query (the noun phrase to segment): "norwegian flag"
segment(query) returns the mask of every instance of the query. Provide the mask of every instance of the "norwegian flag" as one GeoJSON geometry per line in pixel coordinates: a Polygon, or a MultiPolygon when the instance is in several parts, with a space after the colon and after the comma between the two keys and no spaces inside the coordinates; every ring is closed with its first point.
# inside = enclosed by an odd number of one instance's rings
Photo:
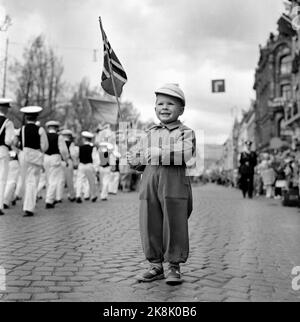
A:
{"type": "Polygon", "coordinates": [[[104,49],[104,61],[101,86],[110,95],[119,97],[121,96],[124,84],[127,82],[127,76],[125,71],[123,67],[112,48],[108,40],[105,32],[102,26],[101,18],[99,16],[100,27],[102,34],[104,49]]]}

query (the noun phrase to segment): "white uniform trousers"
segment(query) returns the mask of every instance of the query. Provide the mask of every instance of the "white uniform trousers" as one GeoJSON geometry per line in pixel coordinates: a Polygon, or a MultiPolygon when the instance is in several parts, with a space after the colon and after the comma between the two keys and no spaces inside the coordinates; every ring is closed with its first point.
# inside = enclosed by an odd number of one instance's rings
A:
{"type": "Polygon", "coordinates": [[[41,166],[31,163],[25,161],[21,171],[25,171],[21,174],[24,178],[24,197],[23,210],[25,211],[34,212],[36,206],[37,192],[39,180],[41,172],[41,166]]]}
{"type": "Polygon", "coordinates": [[[7,182],[5,191],[4,204],[5,204],[9,206],[14,199],[15,197],[15,193],[20,174],[20,168],[19,161],[17,160],[12,160],[10,161],[9,162],[9,166],[7,182]]]}
{"type": "Polygon", "coordinates": [[[102,189],[101,190],[101,199],[107,199],[109,190],[109,186],[111,178],[111,168],[110,166],[106,167],[101,167],[100,165],[100,180],[102,189]]]}
{"type": "Polygon", "coordinates": [[[80,163],[78,167],[77,176],[76,192],[76,196],[77,198],[81,198],[82,194],[83,191],[86,199],[87,196],[86,193],[87,192],[85,186],[85,180],[89,181],[88,182],[88,186],[91,198],[95,198],[97,196],[96,193],[96,175],[95,170],[93,166],[93,164],[84,164],[80,163]]]}
{"type": "Polygon", "coordinates": [[[7,156],[3,155],[0,159],[0,210],[4,210],[3,209],[5,190],[7,182],[9,166],[9,156],[7,152],[7,156]]]}
{"type": "Polygon", "coordinates": [[[46,198],[46,203],[52,204],[57,200],[62,200],[64,185],[65,181],[64,174],[64,169],[63,171],[61,156],[57,154],[49,156],[50,155],[45,155],[44,160],[44,167],[46,171],[46,177],[48,181],[47,183],[46,198]]]}
{"type": "Polygon", "coordinates": [[[109,193],[117,194],[120,180],[120,173],[118,172],[111,172],[110,176],[109,189],[109,193]]]}
{"type": "Polygon", "coordinates": [[[73,162],[70,160],[69,159],[68,164],[63,163],[64,174],[68,192],[68,197],[72,199],[75,198],[74,179],[74,175],[73,162]]]}
{"type": "Polygon", "coordinates": [[[85,199],[89,199],[91,197],[90,194],[90,187],[88,179],[85,177],[83,181],[83,194],[85,199]]]}
{"type": "Polygon", "coordinates": [[[20,198],[24,196],[24,188],[25,180],[24,175],[25,177],[25,172],[24,165],[25,167],[24,155],[23,151],[20,151],[18,156],[20,169],[20,174],[18,180],[16,189],[15,193],[15,197],[16,197],[20,198]]]}
{"type": "Polygon", "coordinates": [[[42,197],[42,191],[45,187],[46,189],[47,184],[46,175],[45,171],[41,170],[40,179],[39,178],[38,193],[38,197],[42,197]]]}

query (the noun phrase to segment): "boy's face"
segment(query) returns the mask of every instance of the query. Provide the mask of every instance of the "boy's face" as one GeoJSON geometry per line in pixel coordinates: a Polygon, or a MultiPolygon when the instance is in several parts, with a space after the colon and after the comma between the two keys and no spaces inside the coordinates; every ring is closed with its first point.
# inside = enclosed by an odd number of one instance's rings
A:
{"type": "Polygon", "coordinates": [[[161,94],[158,94],[157,96],[155,109],[156,113],[157,116],[160,121],[165,124],[171,123],[175,121],[179,118],[179,116],[183,114],[184,110],[184,108],[181,103],[179,99],[173,98],[173,97],[161,94]]]}

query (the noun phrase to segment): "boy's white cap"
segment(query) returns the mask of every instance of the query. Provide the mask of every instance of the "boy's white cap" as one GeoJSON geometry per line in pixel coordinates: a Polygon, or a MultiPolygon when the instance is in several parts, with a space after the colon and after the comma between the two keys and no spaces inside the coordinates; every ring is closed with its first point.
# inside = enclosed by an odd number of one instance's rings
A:
{"type": "Polygon", "coordinates": [[[61,131],[61,135],[68,135],[73,136],[73,132],[72,131],[68,129],[65,129],[61,131]]]}
{"type": "Polygon", "coordinates": [[[94,137],[94,133],[93,135],[92,133],[87,131],[84,131],[81,133],[82,137],[86,138],[91,139],[94,137]]]}
{"type": "Polygon", "coordinates": [[[35,114],[40,113],[43,109],[42,107],[38,106],[26,106],[28,107],[24,107],[20,109],[20,112],[27,114],[35,114]]]}
{"type": "Polygon", "coordinates": [[[59,127],[60,125],[61,124],[57,121],[51,120],[52,121],[48,121],[46,124],[46,127],[51,127],[51,126],[55,127],[59,127]]]}
{"type": "Polygon", "coordinates": [[[9,107],[10,107],[10,105],[12,102],[12,100],[8,98],[0,98],[0,106],[9,107]]]}
{"type": "Polygon", "coordinates": [[[186,102],[184,93],[178,84],[165,84],[165,85],[155,91],[155,94],[162,94],[178,98],[183,102],[183,106],[185,106],[186,102]]]}

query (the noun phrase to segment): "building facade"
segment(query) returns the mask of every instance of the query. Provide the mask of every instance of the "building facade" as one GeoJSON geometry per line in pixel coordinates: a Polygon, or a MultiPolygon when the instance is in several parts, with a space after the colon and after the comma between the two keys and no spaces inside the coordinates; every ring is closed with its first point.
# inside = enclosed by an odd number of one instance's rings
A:
{"type": "Polygon", "coordinates": [[[286,106],[285,111],[285,120],[287,129],[291,131],[294,145],[298,141],[300,141],[300,0],[290,0],[291,6],[287,13],[291,20],[291,28],[296,32],[292,38],[292,72],[293,96],[291,102],[286,106]]]}
{"type": "Polygon", "coordinates": [[[285,22],[278,20],[279,34],[275,36],[272,32],[265,47],[260,47],[260,56],[258,66],[255,73],[255,81],[254,88],[256,92],[256,101],[254,106],[255,112],[255,132],[257,148],[259,151],[268,150],[270,146],[271,139],[276,137],[285,140],[289,140],[289,135],[286,131],[285,110],[292,100],[293,83],[292,66],[293,58],[292,39],[291,35],[279,26],[285,22]]]}

